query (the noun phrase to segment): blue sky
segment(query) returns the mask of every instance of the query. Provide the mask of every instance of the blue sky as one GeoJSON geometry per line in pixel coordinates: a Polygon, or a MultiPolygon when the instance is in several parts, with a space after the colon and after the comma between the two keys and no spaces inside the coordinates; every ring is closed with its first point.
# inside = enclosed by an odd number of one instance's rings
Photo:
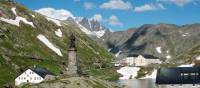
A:
{"type": "Polygon", "coordinates": [[[144,24],[154,24],[165,23],[181,25],[188,24],[196,23],[200,23],[200,0],[15,0],[18,2],[26,6],[30,9],[33,10],[37,10],[43,8],[54,8],[55,10],[64,9],[68,11],[72,14],[77,17],[78,16],[97,19],[99,21],[105,26],[115,31],[124,30],[125,30],[132,27],[139,27],[144,24]]]}

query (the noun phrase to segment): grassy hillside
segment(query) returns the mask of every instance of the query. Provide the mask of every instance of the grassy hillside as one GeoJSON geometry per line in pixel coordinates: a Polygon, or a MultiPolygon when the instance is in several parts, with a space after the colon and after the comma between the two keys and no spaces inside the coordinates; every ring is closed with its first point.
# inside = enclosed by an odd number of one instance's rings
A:
{"type": "Polygon", "coordinates": [[[45,67],[54,73],[54,74],[59,75],[67,66],[68,41],[69,41],[68,37],[70,33],[74,33],[76,35],[77,39],[78,56],[80,64],[82,71],[86,74],[105,79],[111,79],[117,76],[111,68],[110,63],[112,60],[113,56],[109,53],[103,48],[92,40],[86,35],[80,31],[79,27],[73,24],[65,22],[66,23],[62,23],[62,26],[58,26],[54,23],[48,20],[43,16],[39,14],[33,12],[22,6],[18,4],[13,4],[4,1],[0,1],[0,10],[3,18],[11,19],[15,19],[15,15],[12,13],[11,8],[16,7],[16,11],[18,15],[25,18],[34,24],[35,28],[21,22],[19,27],[2,21],[0,19],[0,73],[1,71],[0,80],[0,86],[7,83],[14,82],[14,80],[22,71],[34,66],[41,67],[45,67]],[[60,49],[63,55],[64,56],[59,56],[40,41],[36,37],[41,34],[48,38],[48,39],[52,44],[60,49]],[[55,35],[54,31],[55,32],[59,27],[64,35],[61,38],[55,35]],[[103,69],[97,69],[93,63],[98,62],[103,65],[103,69]],[[35,17],[31,16],[34,15],[35,17]]]}

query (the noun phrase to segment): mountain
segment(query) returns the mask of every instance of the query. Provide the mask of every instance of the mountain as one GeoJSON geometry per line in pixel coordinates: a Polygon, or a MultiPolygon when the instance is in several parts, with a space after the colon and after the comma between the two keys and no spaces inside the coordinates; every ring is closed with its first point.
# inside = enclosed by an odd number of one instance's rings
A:
{"type": "Polygon", "coordinates": [[[86,17],[76,17],[75,20],[77,23],[86,28],[88,32],[84,32],[90,36],[98,38],[101,38],[103,36],[105,36],[103,35],[107,32],[110,32],[109,29],[108,29],[102,25],[101,26],[100,22],[97,21],[97,20],[85,18],[86,17]]]}
{"type": "MultiPolygon", "coordinates": [[[[180,55],[187,52],[188,51],[196,46],[200,45],[200,24],[193,24],[180,26],[172,24],[146,24],[136,29],[134,33],[130,36],[132,37],[127,37],[127,39],[124,43],[116,47],[119,49],[118,52],[121,51],[120,56],[124,57],[128,55],[135,54],[149,54],[157,56],[161,58],[170,59],[174,59],[178,57],[180,55]]],[[[115,44],[117,43],[113,43],[111,44],[115,44]]]]}
{"type": "Polygon", "coordinates": [[[131,36],[136,30],[135,28],[131,28],[133,29],[129,29],[125,31],[110,32],[109,32],[102,37],[104,40],[105,41],[102,41],[104,45],[108,50],[109,51],[115,54],[116,53],[119,51],[119,47],[123,45],[131,36]]]}
{"type": "Polygon", "coordinates": [[[66,71],[68,57],[67,57],[69,42],[69,36],[72,32],[76,36],[77,42],[76,41],[79,64],[83,74],[85,74],[99,78],[109,80],[117,79],[117,75],[114,70],[112,70],[110,62],[112,62],[113,55],[109,53],[109,52],[94,41],[83,32],[81,31],[85,28],[77,24],[68,21],[55,19],[48,17],[32,11],[21,5],[10,0],[1,0],[0,3],[0,74],[1,72],[0,79],[0,87],[6,84],[13,84],[15,78],[28,68],[37,67],[45,67],[56,75],[59,75],[66,71]],[[99,63],[101,67],[98,66],[94,63],[99,63]]]}

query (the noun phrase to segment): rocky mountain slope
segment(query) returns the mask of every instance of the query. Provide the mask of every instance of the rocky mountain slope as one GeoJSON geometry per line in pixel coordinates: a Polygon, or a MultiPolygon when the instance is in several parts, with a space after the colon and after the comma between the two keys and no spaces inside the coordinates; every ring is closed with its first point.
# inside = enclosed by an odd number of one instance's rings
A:
{"type": "Polygon", "coordinates": [[[90,75],[99,78],[110,80],[117,77],[116,73],[112,69],[110,63],[112,61],[113,55],[107,52],[107,50],[103,48],[90,38],[81,31],[83,29],[80,25],[65,21],[62,21],[47,17],[29,10],[25,7],[16,3],[12,2],[7,2],[7,0],[1,0],[0,3],[0,74],[1,72],[0,79],[0,85],[3,85],[7,83],[13,83],[15,78],[22,72],[27,69],[35,66],[40,67],[44,67],[52,72],[57,75],[62,74],[66,70],[67,64],[67,52],[69,40],[68,37],[73,32],[77,38],[78,57],[80,64],[81,69],[84,74],[90,75]],[[95,63],[100,63],[101,69],[99,69],[100,67],[95,65],[95,63]]]}
{"type": "Polygon", "coordinates": [[[113,53],[117,57],[122,58],[132,54],[148,54],[153,55],[159,57],[163,59],[176,59],[180,55],[187,52],[189,50],[195,46],[199,45],[200,44],[199,39],[200,33],[199,28],[200,30],[200,24],[196,24],[186,25],[180,26],[172,24],[147,24],[142,26],[138,28],[133,28],[123,31],[113,32],[109,31],[109,29],[101,25],[98,21],[90,20],[86,18],[81,18],[79,17],[78,23],[84,27],[88,30],[93,31],[100,31],[98,32],[103,31],[101,37],[90,36],[91,38],[99,43],[105,47],[108,51],[113,53]]]}
{"type": "MultiPolygon", "coordinates": [[[[132,54],[151,54],[157,56],[161,58],[170,59],[176,58],[181,54],[185,53],[191,49],[198,45],[200,45],[200,24],[196,24],[186,25],[180,26],[172,24],[154,24],[156,25],[150,24],[146,24],[137,29],[136,30],[131,36],[132,37],[127,37],[128,39],[124,43],[117,47],[119,49],[114,52],[119,52],[120,50],[120,56],[126,56],[132,54]]],[[[116,43],[111,43],[114,44],[116,43]]]]}

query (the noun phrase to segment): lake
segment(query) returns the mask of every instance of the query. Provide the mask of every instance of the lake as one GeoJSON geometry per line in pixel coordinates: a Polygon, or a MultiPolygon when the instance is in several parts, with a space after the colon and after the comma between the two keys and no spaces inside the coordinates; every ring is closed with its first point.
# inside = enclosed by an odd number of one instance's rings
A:
{"type": "Polygon", "coordinates": [[[118,84],[119,82],[119,84],[127,86],[129,88],[155,88],[155,79],[121,79],[117,81],[118,84]]]}

